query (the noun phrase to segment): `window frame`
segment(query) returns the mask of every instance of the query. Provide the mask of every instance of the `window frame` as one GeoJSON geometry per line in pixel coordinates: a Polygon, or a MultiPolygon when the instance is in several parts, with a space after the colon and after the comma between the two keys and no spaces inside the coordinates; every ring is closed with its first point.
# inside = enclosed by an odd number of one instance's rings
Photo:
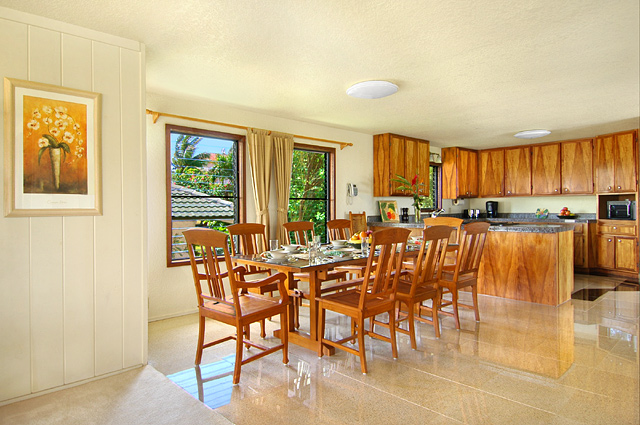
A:
{"type": "MultiPolygon", "coordinates": [[[[326,172],[327,176],[327,221],[334,219],[336,215],[336,148],[316,145],[312,145],[300,143],[294,143],[294,150],[303,150],[328,154],[327,164],[328,163],[326,172]]],[[[291,198],[289,200],[290,203],[291,198]]]]}
{"type": "Polygon", "coordinates": [[[189,259],[179,260],[172,259],[172,241],[173,237],[172,232],[173,227],[171,193],[171,133],[174,132],[196,136],[229,140],[237,143],[238,165],[237,163],[238,175],[236,176],[238,189],[237,200],[237,223],[246,222],[246,169],[245,160],[246,136],[223,132],[192,127],[188,127],[171,124],[165,124],[165,171],[166,175],[165,184],[166,206],[165,210],[166,234],[166,263],[167,267],[173,267],[189,265],[189,259]]]}

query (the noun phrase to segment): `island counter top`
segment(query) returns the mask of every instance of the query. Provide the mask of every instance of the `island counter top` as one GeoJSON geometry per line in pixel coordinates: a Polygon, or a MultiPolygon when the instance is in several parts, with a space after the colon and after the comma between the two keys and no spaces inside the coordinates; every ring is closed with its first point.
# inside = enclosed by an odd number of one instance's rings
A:
{"type": "MultiPolygon", "coordinates": [[[[508,219],[471,219],[463,221],[463,225],[473,222],[489,222],[491,225],[488,231],[495,232],[515,232],[538,233],[556,233],[574,230],[574,224],[579,222],[565,222],[559,220],[553,221],[546,221],[532,222],[528,220],[523,220],[524,222],[518,222],[508,219]]],[[[408,223],[396,222],[382,222],[374,218],[366,220],[369,228],[398,227],[410,229],[421,229],[425,226],[423,222],[416,223],[412,217],[408,223]]],[[[580,222],[588,222],[585,220],[580,222]]]]}

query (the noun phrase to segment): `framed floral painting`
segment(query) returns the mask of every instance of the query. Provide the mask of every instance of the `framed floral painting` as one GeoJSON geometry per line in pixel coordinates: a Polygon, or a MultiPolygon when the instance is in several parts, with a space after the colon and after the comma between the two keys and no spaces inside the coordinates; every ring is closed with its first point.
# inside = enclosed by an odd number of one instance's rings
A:
{"type": "Polygon", "coordinates": [[[75,215],[102,215],[101,186],[101,94],[50,85],[8,78],[4,78],[4,121],[5,135],[4,156],[5,174],[4,178],[5,216],[52,216],[75,215]]]}
{"type": "Polygon", "coordinates": [[[398,209],[396,201],[390,201],[384,200],[386,201],[378,201],[381,219],[382,222],[399,222],[399,216],[398,209]]]}

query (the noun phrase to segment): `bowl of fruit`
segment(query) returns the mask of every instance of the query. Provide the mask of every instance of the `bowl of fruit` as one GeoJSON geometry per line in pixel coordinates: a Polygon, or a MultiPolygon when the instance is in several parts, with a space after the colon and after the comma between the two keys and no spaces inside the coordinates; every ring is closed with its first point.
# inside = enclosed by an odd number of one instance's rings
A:
{"type": "Polygon", "coordinates": [[[362,240],[367,240],[370,244],[371,242],[371,234],[374,233],[370,230],[369,230],[361,232],[357,233],[356,233],[348,240],[347,244],[355,248],[361,248],[362,240]]]}
{"type": "Polygon", "coordinates": [[[557,217],[563,219],[569,219],[574,218],[577,216],[568,209],[568,207],[563,207],[559,214],[558,213],[557,217]]]}

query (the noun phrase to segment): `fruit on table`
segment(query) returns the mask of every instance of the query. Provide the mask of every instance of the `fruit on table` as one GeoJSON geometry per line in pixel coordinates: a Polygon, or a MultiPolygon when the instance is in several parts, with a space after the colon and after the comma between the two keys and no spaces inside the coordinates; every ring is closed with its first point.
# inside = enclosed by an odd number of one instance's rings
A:
{"type": "Polygon", "coordinates": [[[560,212],[559,215],[562,216],[570,216],[574,214],[567,208],[569,207],[563,207],[560,212]]]}

